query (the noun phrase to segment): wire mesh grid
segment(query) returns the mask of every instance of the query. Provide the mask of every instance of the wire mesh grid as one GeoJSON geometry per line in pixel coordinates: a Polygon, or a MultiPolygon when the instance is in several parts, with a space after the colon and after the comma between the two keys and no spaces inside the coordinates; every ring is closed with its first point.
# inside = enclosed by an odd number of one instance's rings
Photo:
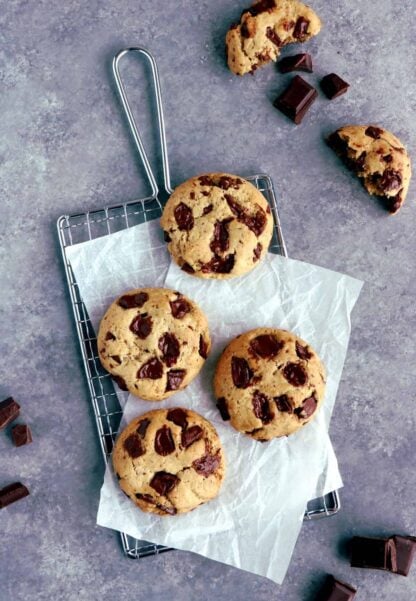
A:
{"type": "MultiPolygon", "coordinates": [[[[133,201],[85,213],[68,216],[62,216],[57,220],[58,232],[81,351],[102,452],[105,463],[109,460],[122,415],[122,411],[119,399],[127,402],[128,392],[115,391],[113,380],[101,365],[98,355],[96,336],[71,267],[66,250],[70,246],[91,240],[129,228],[159,218],[163,208],[161,203],[157,197],[150,197],[141,200],[133,201]]],[[[275,225],[270,251],[276,254],[287,255],[281,227],[273,184],[269,176],[261,174],[247,177],[264,195],[272,209],[275,225]]],[[[305,512],[305,521],[333,515],[340,510],[340,502],[338,492],[334,491],[324,497],[311,501],[305,512]]],[[[139,558],[167,551],[169,548],[133,538],[121,532],[122,545],[126,555],[133,558],[139,558]]]]}

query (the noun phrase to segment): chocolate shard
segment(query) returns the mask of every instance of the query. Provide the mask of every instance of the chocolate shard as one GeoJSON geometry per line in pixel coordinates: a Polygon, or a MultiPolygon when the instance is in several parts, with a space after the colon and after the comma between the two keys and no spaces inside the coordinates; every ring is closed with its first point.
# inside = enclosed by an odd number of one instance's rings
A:
{"type": "Polygon", "coordinates": [[[318,94],[316,89],[299,76],[295,76],[288,87],[274,102],[274,106],[293,121],[296,124],[300,124],[308,110],[316,99],[318,94]]]}
{"type": "Polygon", "coordinates": [[[328,99],[333,99],[345,94],[350,86],[347,82],[346,82],[335,73],[332,73],[325,76],[321,81],[320,85],[322,90],[328,99]]]}
{"type": "Polygon", "coordinates": [[[12,438],[14,443],[16,447],[25,446],[23,445],[29,444],[33,442],[31,431],[29,426],[24,424],[20,424],[12,427],[12,438]]]}
{"type": "Polygon", "coordinates": [[[286,57],[279,61],[278,66],[280,73],[287,73],[295,71],[302,71],[312,73],[313,71],[312,58],[310,54],[306,53],[302,53],[286,57]]]}
{"type": "Polygon", "coordinates": [[[355,597],[357,590],[350,585],[337,579],[330,575],[326,584],[324,591],[322,591],[322,595],[319,597],[320,601],[352,601],[355,597]]]}
{"type": "Polygon", "coordinates": [[[0,430],[4,428],[18,417],[20,412],[20,406],[11,396],[0,403],[0,430]]]}
{"type": "Polygon", "coordinates": [[[390,539],[386,538],[353,537],[352,542],[351,567],[387,570],[391,570],[396,566],[395,550],[394,545],[390,539]]]}
{"type": "Polygon", "coordinates": [[[399,575],[407,576],[410,570],[416,551],[416,538],[405,536],[395,535],[390,540],[394,543],[396,554],[396,562],[394,573],[401,574],[399,575]]]}
{"type": "Polygon", "coordinates": [[[1,489],[0,490],[0,509],[1,509],[29,495],[29,491],[26,486],[25,486],[19,482],[15,482],[1,489]]]}

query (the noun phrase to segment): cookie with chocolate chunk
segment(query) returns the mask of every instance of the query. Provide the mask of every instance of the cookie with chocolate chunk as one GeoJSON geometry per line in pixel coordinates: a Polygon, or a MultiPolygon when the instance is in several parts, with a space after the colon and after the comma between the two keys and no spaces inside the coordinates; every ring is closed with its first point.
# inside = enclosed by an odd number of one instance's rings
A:
{"type": "Polygon", "coordinates": [[[401,141],[389,131],[374,125],[349,125],[341,128],[329,136],[327,141],[329,145],[347,166],[351,170],[361,179],[364,186],[369,194],[382,197],[384,205],[391,214],[397,213],[403,204],[407,195],[411,177],[411,164],[409,156],[401,141]]]}
{"type": "Polygon", "coordinates": [[[164,209],[161,222],[172,258],[185,271],[197,277],[223,279],[241,275],[256,267],[266,254],[270,243],[273,231],[273,219],[270,208],[264,196],[248,181],[240,177],[224,173],[210,173],[188,180],[175,189],[164,209]]]}
{"type": "Polygon", "coordinates": [[[238,336],[226,347],[216,367],[214,383],[217,406],[223,419],[230,422],[235,429],[259,441],[267,441],[274,438],[291,435],[312,420],[323,403],[325,390],[325,373],[324,368],[318,356],[311,346],[291,332],[270,328],[258,328],[238,336]]]}
{"type": "Polygon", "coordinates": [[[125,428],[116,441],[112,455],[114,469],[122,490],[143,511],[165,516],[186,513],[217,496],[225,474],[225,464],[224,453],[217,432],[211,423],[192,410],[180,408],[152,410],[136,418],[125,428]]]}
{"type": "Polygon", "coordinates": [[[315,12],[308,6],[297,0],[259,0],[243,12],[239,24],[233,25],[227,33],[226,40],[227,63],[231,71],[238,75],[252,73],[258,68],[271,61],[276,61],[283,46],[291,43],[304,42],[318,34],[321,28],[321,21],[315,12]]]}
{"type": "Polygon", "coordinates": [[[166,398],[187,386],[199,372],[210,351],[211,344],[207,320],[204,314],[195,302],[178,292],[161,288],[143,288],[129,291],[119,297],[110,305],[101,322],[97,340],[100,360],[105,369],[110,372],[119,386],[132,394],[149,401],[158,401],[166,398]]]}

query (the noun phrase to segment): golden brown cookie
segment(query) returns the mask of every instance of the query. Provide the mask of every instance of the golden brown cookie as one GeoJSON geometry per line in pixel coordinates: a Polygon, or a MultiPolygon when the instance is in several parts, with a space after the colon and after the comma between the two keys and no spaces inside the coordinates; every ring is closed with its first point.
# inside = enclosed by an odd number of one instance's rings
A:
{"type": "Polygon", "coordinates": [[[259,441],[265,441],[278,437],[290,435],[312,420],[324,400],[325,384],[324,368],[315,351],[305,342],[290,332],[271,328],[257,328],[235,338],[225,349],[217,365],[214,381],[217,406],[224,420],[228,420],[235,429],[246,434],[259,441]]]}
{"type": "Polygon", "coordinates": [[[185,388],[199,372],[211,348],[210,336],[206,317],[196,303],[178,292],[162,288],[144,288],[129,291],[118,298],[110,305],[101,322],[97,340],[100,360],[105,369],[110,372],[121,388],[145,400],[156,401],[164,399],[185,388]]]}
{"type": "Polygon", "coordinates": [[[113,452],[113,465],[121,488],[142,511],[166,516],[188,512],[217,496],[225,474],[225,464],[224,453],[216,431],[211,423],[195,412],[188,409],[176,408],[150,411],[136,418],[125,428],[116,441],[113,452]]]}
{"type": "Polygon", "coordinates": [[[362,181],[365,188],[370,194],[382,197],[385,205],[391,214],[398,213],[406,198],[411,178],[411,165],[409,156],[401,141],[389,131],[374,125],[351,125],[340,128],[328,138],[328,144],[344,162],[362,181]]]}
{"type": "Polygon", "coordinates": [[[224,173],[211,173],[189,179],[175,189],[165,206],[161,221],[170,253],[177,264],[184,270],[197,277],[223,279],[241,275],[253,269],[266,255],[273,232],[273,219],[270,208],[264,196],[248,181],[240,177],[224,173]]]}
{"type": "Polygon", "coordinates": [[[303,42],[318,34],[321,28],[321,21],[314,11],[308,6],[297,0],[260,0],[242,13],[240,23],[231,27],[226,36],[226,46],[228,66],[233,73],[240,75],[253,72],[258,68],[271,61],[276,61],[282,47],[290,43],[303,42]]]}

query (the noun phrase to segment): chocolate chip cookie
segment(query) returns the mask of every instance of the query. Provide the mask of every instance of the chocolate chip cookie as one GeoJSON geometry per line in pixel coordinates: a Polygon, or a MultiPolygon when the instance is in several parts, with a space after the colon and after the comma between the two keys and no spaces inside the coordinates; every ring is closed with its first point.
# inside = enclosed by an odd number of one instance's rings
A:
{"type": "Polygon", "coordinates": [[[385,206],[391,214],[397,213],[405,201],[411,178],[411,166],[410,159],[405,148],[400,140],[389,131],[374,125],[351,125],[340,128],[328,137],[328,144],[351,170],[361,179],[365,188],[370,194],[382,197],[385,206]]]}
{"type": "Polygon", "coordinates": [[[282,47],[290,43],[303,42],[318,34],[321,28],[321,21],[314,11],[308,6],[296,0],[260,0],[244,11],[241,16],[240,23],[233,25],[227,33],[226,40],[227,63],[231,71],[238,75],[252,73],[258,68],[271,61],[276,61],[282,47]]]}
{"type": "Polygon", "coordinates": [[[211,343],[206,317],[196,303],[178,292],[161,288],[144,288],[129,291],[118,298],[110,305],[101,322],[98,335],[98,349],[101,362],[105,369],[110,372],[121,388],[145,400],[158,401],[168,397],[187,386],[199,372],[211,348],[211,343]]]}
{"type": "Polygon", "coordinates": [[[179,408],[150,411],[134,419],[119,436],[113,449],[113,466],[121,488],[139,508],[145,511],[165,516],[186,513],[217,496],[225,474],[225,462],[224,455],[218,435],[212,424],[194,411],[179,408]]]}
{"type": "Polygon", "coordinates": [[[214,382],[217,405],[223,419],[230,422],[234,428],[259,441],[267,441],[274,438],[292,434],[311,421],[316,414],[324,399],[325,385],[324,367],[316,353],[307,343],[288,331],[270,328],[257,328],[235,338],[225,349],[217,365],[214,382]]]}
{"type": "Polygon", "coordinates": [[[165,206],[161,221],[170,253],[175,261],[183,270],[198,277],[223,279],[241,275],[253,269],[266,255],[273,232],[273,219],[270,207],[265,198],[251,183],[240,177],[224,173],[210,173],[188,180],[175,189],[165,206]]]}

